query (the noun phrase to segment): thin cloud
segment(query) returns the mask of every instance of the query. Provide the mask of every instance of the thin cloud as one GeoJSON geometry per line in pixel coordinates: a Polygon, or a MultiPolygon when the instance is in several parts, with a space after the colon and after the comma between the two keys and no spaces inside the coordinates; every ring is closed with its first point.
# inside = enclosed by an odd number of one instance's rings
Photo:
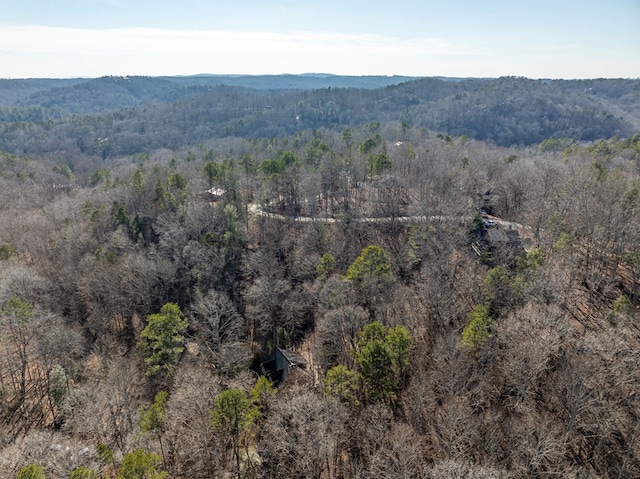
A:
{"type": "Polygon", "coordinates": [[[415,64],[415,58],[434,57],[468,56],[474,53],[463,45],[455,45],[439,38],[407,40],[377,35],[354,35],[325,32],[243,32],[216,30],[173,30],[141,28],[94,30],[32,26],[28,27],[5,27],[0,29],[1,77],[44,76],[98,76],[108,74],[182,74],[196,72],[227,73],[256,73],[325,71],[348,74],[372,74],[391,73],[421,75],[415,64]],[[389,65],[397,69],[390,73],[389,65]]]}
{"type": "Polygon", "coordinates": [[[620,57],[634,52],[601,50],[599,61],[591,51],[576,43],[559,44],[504,42],[498,37],[468,38],[421,37],[408,39],[382,35],[300,31],[282,32],[212,30],[178,30],[151,28],[129,28],[96,30],[35,26],[0,26],[0,77],[9,78],[42,77],[94,77],[106,75],[182,75],[198,73],[239,74],[263,74],[321,72],[352,75],[392,74],[418,76],[486,76],[519,75],[532,77],[579,78],[606,76],[637,77],[637,67],[620,57]]]}

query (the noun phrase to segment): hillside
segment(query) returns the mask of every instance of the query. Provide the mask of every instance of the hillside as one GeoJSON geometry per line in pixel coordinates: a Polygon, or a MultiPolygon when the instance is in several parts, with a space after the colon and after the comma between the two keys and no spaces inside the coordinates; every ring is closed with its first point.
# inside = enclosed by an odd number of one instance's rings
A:
{"type": "Polygon", "coordinates": [[[171,99],[189,97],[188,90],[194,87],[206,87],[228,86],[261,90],[309,90],[327,88],[343,88],[376,89],[416,79],[411,77],[393,76],[363,76],[359,77],[315,74],[303,75],[206,75],[163,77],[119,77],[115,76],[92,79],[46,79],[0,80],[0,106],[41,106],[45,108],[59,108],[68,111],[89,113],[105,110],[114,110],[141,103],[162,103],[171,99]]]}
{"type": "Polygon", "coordinates": [[[520,79],[416,79],[380,88],[262,89],[224,85],[175,84],[173,79],[108,78],[44,88],[36,81],[1,110],[24,118],[3,118],[0,159],[0,477],[23,477],[128,478],[143,470],[151,477],[482,478],[601,478],[640,477],[639,313],[640,299],[640,134],[637,129],[638,82],[623,80],[539,81],[520,79]]]}
{"type": "Polygon", "coordinates": [[[223,78],[203,76],[178,78],[108,77],[83,81],[24,81],[22,93],[15,80],[0,82],[0,149],[13,154],[41,155],[54,153],[68,156],[87,155],[105,159],[164,148],[177,149],[213,141],[220,138],[283,137],[314,128],[325,128],[337,131],[370,123],[397,121],[404,127],[425,128],[445,134],[461,135],[503,146],[536,144],[546,139],[572,138],[583,142],[632,135],[640,124],[640,80],[531,80],[519,78],[445,80],[436,78],[408,79],[401,77],[292,77],[288,76],[223,78]],[[330,85],[325,88],[314,88],[319,84],[330,85]],[[375,87],[386,81],[388,86],[375,87]]]}

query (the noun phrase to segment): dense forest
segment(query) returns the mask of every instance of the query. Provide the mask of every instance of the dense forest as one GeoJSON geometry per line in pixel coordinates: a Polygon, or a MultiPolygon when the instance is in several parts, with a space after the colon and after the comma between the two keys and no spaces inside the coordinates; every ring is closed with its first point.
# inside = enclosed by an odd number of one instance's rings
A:
{"type": "Polygon", "coordinates": [[[187,77],[0,81],[0,478],[175,478],[615,478],[640,477],[640,253],[640,80],[418,79],[310,76],[297,78],[187,77]]]}
{"type": "Polygon", "coordinates": [[[570,138],[581,141],[633,135],[640,127],[640,80],[534,80],[510,77],[495,79],[450,79],[428,78],[407,80],[403,77],[301,77],[297,84],[288,77],[240,77],[221,85],[221,77],[176,78],[110,77],[86,80],[0,80],[0,149],[9,153],[25,155],[64,154],[69,162],[97,156],[105,160],[164,148],[179,149],[226,137],[281,138],[321,127],[337,132],[367,123],[400,122],[404,128],[424,128],[445,134],[462,135],[501,146],[534,145],[546,139],[570,138]],[[325,88],[303,88],[318,84],[330,85],[325,88]],[[387,86],[373,88],[386,80],[387,86]]]}

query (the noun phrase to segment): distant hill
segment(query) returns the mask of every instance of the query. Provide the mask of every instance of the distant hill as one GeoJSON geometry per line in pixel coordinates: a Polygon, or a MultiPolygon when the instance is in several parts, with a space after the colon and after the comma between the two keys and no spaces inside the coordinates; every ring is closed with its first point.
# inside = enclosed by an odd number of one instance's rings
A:
{"type": "Polygon", "coordinates": [[[57,88],[76,85],[87,81],[83,79],[72,79],[68,80],[60,79],[0,79],[0,105],[14,105],[25,99],[32,95],[57,88]]]}
{"type": "Polygon", "coordinates": [[[186,90],[192,87],[234,86],[262,90],[308,90],[326,88],[352,88],[375,89],[416,79],[415,77],[399,76],[344,76],[325,74],[285,75],[204,75],[157,77],[129,76],[109,76],[92,79],[32,79],[16,80],[0,79],[0,105],[58,107],[72,111],[83,111],[87,112],[121,108],[144,102],[161,102],[170,101],[189,94],[186,90]]]}
{"type": "Polygon", "coordinates": [[[489,79],[455,79],[365,76],[360,77],[311,74],[307,75],[228,76],[202,75],[183,77],[107,77],[85,80],[0,80],[0,149],[11,153],[38,154],[57,152],[77,153],[109,157],[166,148],[180,148],[222,137],[277,137],[315,128],[339,130],[373,122],[399,122],[405,127],[427,128],[444,134],[461,135],[501,145],[532,145],[547,139],[562,138],[590,141],[616,136],[627,137],[640,130],[640,80],[604,79],[582,80],[534,80],[516,77],[489,79]]]}
{"type": "Polygon", "coordinates": [[[202,75],[179,77],[165,77],[166,79],[184,86],[216,86],[220,85],[237,86],[262,90],[284,90],[295,89],[304,90],[328,88],[355,88],[374,89],[397,84],[416,79],[416,77],[400,76],[346,76],[327,74],[306,74],[300,75],[285,74],[281,75],[202,75]]]}

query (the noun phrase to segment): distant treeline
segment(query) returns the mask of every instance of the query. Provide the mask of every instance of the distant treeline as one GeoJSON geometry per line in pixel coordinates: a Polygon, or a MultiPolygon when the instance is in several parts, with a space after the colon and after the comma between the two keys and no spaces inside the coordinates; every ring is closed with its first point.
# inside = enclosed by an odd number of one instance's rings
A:
{"type": "Polygon", "coordinates": [[[327,75],[276,76],[112,77],[84,80],[0,80],[0,149],[15,154],[35,155],[57,153],[108,158],[165,148],[176,149],[225,137],[282,137],[306,130],[320,128],[337,131],[374,122],[398,122],[405,128],[415,127],[458,136],[462,135],[503,146],[537,144],[546,139],[572,138],[581,141],[592,141],[614,137],[629,137],[640,129],[640,80],[608,79],[578,80],[534,80],[516,77],[492,79],[462,79],[387,77],[344,77],[327,75]]]}

